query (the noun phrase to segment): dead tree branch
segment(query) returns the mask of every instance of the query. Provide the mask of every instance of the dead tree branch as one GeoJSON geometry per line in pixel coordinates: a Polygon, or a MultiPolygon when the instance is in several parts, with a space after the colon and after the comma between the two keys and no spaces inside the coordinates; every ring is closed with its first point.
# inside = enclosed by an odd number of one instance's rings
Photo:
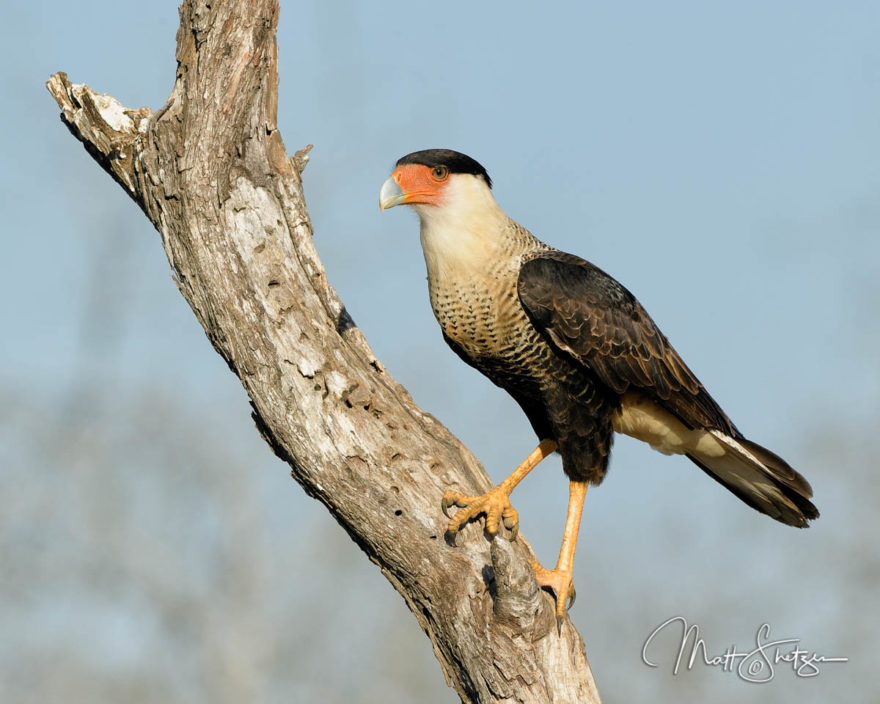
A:
{"type": "Polygon", "coordinates": [[[328,282],[311,240],[312,228],[303,198],[301,172],[307,158],[305,150],[289,158],[276,125],[278,77],[275,35],[279,9],[276,0],[185,0],[180,10],[176,80],[168,101],[159,111],[129,109],[58,72],[47,85],[60,107],[62,120],[98,162],[136,202],[158,230],[179,287],[211,341],[249,393],[257,426],[275,453],[291,464],[292,474],[308,494],[320,500],[404,598],[431,641],[447,679],[465,702],[599,702],[580,636],[567,620],[557,636],[552,599],[538,588],[528,562],[533,553],[525,540],[487,542],[479,525],[467,527],[455,548],[443,541],[445,521],[439,509],[441,494],[450,486],[476,495],[491,486],[479,462],[437,421],[419,409],[375,357],[328,282]]]}

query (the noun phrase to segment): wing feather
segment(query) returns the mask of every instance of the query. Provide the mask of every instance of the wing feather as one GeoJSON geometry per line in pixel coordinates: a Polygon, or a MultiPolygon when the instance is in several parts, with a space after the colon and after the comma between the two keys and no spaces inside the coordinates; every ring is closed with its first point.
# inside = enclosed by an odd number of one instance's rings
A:
{"type": "Polygon", "coordinates": [[[534,255],[523,263],[518,280],[518,297],[534,325],[553,345],[593,371],[599,379],[618,394],[637,389],[674,414],[690,428],[719,429],[737,438],[742,436],[677,353],[636,298],[618,282],[590,263],[573,255],[551,250],[534,255]]]}

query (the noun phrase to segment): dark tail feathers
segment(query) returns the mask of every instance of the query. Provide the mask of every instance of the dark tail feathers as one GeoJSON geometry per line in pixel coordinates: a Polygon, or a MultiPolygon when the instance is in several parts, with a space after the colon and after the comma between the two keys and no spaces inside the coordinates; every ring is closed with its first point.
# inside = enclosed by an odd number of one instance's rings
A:
{"type": "Polygon", "coordinates": [[[819,517],[819,511],[810,500],[813,493],[808,481],[776,454],[745,438],[734,438],[719,431],[709,431],[727,450],[721,457],[704,454],[688,454],[689,458],[709,475],[728,489],[751,507],[783,523],[802,528],[807,526],[809,521],[819,517]]]}

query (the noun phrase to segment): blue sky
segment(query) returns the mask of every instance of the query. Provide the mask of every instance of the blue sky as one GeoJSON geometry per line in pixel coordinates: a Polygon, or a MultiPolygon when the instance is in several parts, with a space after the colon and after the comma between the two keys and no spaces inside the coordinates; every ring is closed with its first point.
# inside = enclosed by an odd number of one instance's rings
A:
{"type": "MultiPolygon", "coordinates": [[[[374,193],[398,155],[437,144],[462,149],[485,164],[496,181],[496,196],[509,213],[545,240],[595,261],[636,293],[714,393],[736,407],[750,397],[759,410],[792,393],[794,408],[847,387],[856,413],[877,396],[877,377],[868,366],[859,330],[874,283],[880,166],[876,125],[880,68],[873,40],[878,12],[874,5],[776,4],[648,3],[625,8],[510,5],[502,17],[492,6],[452,2],[431,11],[392,1],[380,13],[361,3],[282,7],[280,124],[289,150],[316,143],[305,184],[321,253],[337,289],[383,359],[406,358],[406,345],[437,342],[426,300],[413,216],[376,211],[374,193]],[[402,317],[419,333],[401,341],[393,329],[402,317]],[[753,373],[762,384],[743,383],[753,373]]],[[[19,333],[3,348],[5,370],[31,364],[36,376],[64,366],[45,342],[59,333],[72,346],[75,315],[50,315],[60,304],[75,307],[86,264],[81,240],[64,235],[65,225],[88,230],[96,218],[117,218],[128,228],[140,227],[125,199],[77,156],[78,145],[53,126],[56,117],[40,84],[58,68],[131,106],[162,104],[173,68],[174,3],[114,5],[122,32],[106,21],[102,2],[74,9],[52,2],[12,8],[13,21],[3,22],[6,84],[11,88],[3,125],[21,138],[7,141],[2,201],[9,232],[3,315],[19,333]],[[36,320],[15,291],[29,291],[26,300],[47,313],[36,320]],[[35,273],[24,262],[42,260],[39,286],[28,285],[35,273]]]]}
{"type": "MultiPolygon", "coordinates": [[[[698,376],[746,434],[784,455],[812,481],[823,516],[809,534],[832,545],[848,530],[849,499],[834,489],[842,474],[808,451],[810,439],[823,432],[835,439],[849,423],[867,429],[880,410],[877,353],[880,304],[880,5],[874,2],[473,3],[314,2],[281,7],[279,125],[289,152],[315,144],[304,179],[317,247],[336,289],[382,361],[422,405],[460,436],[498,481],[532,447],[527,423],[513,403],[445,348],[429,309],[416,215],[399,209],[379,214],[377,192],[399,155],[421,148],[450,146],[483,162],[494,180],[496,197],[509,214],[547,242],[593,261],[634,291],[698,376]]],[[[0,68],[5,88],[0,186],[4,255],[0,264],[0,380],[4,387],[47,400],[84,377],[105,388],[160,384],[189,401],[232,408],[246,420],[241,394],[175,289],[158,238],[135,206],[67,133],[43,84],[58,69],[131,107],[161,107],[173,83],[177,4],[96,1],[82,5],[46,1],[8,5],[0,12],[0,68]]],[[[611,569],[662,571],[672,553],[646,545],[642,535],[670,522],[681,527],[686,551],[707,556],[730,546],[732,562],[751,559],[748,545],[727,545],[732,527],[767,545],[754,564],[786,565],[782,557],[807,548],[807,534],[784,531],[745,510],[684,460],[669,460],[621,439],[605,486],[588,496],[583,555],[594,550],[590,563],[620,559],[611,569]]],[[[527,533],[546,563],[556,554],[564,514],[565,486],[558,464],[531,478],[514,497],[527,533]]],[[[785,612],[797,624],[817,605],[806,597],[785,612]]],[[[605,598],[600,579],[578,591],[605,598]]],[[[670,615],[657,606],[657,623],[670,615]]]]}

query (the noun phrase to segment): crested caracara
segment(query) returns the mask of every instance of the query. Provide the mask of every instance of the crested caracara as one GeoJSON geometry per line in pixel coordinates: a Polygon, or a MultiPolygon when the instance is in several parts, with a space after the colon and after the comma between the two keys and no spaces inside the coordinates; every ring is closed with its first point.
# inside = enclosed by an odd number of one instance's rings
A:
{"type": "Polygon", "coordinates": [[[599,485],[606,474],[614,431],[636,437],[664,454],[682,454],[751,507],[787,525],[804,527],[818,515],[809,483],[780,457],[743,436],[672,347],[640,303],[620,283],[589,262],[545,244],[505,214],[492,195],[490,175],[476,160],[452,150],[432,149],[405,155],[380,190],[380,209],[409,204],[419,214],[431,305],[446,342],[464,360],[514,397],[526,415],[539,439],[538,446],[507,479],[483,496],[467,496],[452,490],[443,495],[442,508],[460,507],[447,528],[452,537],[465,522],[485,513],[487,532],[494,537],[502,523],[515,533],[519,519],[508,498],[515,486],[546,456],[558,450],[571,487],[568,514],[558,562],[552,571],[533,564],[539,584],[555,592],[559,623],[569,600],[573,601],[572,567],[582,507],[588,484],[599,485]]]}

